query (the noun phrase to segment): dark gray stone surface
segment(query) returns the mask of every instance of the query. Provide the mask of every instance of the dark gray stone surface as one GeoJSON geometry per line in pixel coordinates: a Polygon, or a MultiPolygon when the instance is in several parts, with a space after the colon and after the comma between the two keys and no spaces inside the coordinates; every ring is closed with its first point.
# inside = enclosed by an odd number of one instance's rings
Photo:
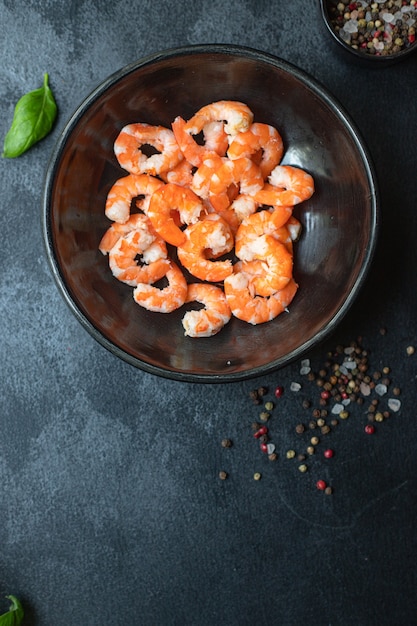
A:
{"type": "MultiPolygon", "coordinates": [[[[417,56],[385,70],[361,69],[334,55],[331,43],[322,34],[315,0],[270,3],[265,1],[123,2],[1,0],[0,136],[4,138],[20,95],[41,85],[43,73],[47,71],[61,112],[52,134],[18,160],[1,159],[0,336],[0,609],[7,610],[6,593],[19,595],[26,609],[25,624],[44,626],[137,626],[232,626],[313,624],[319,626],[373,626],[416,623],[416,514],[415,427],[416,357],[406,357],[406,346],[416,344],[416,143],[417,119],[415,107],[417,56]],[[327,439],[337,453],[330,466],[318,451],[309,473],[301,476],[295,463],[284,458],[287,448],[303,448],[294,433],[294,424],[310,419],[298,396],[288,390],[291,381],[300,379],[298,362],[267,378],[222,386],[190,385],[154,377],[122,363],[94,341],[76,321],[58,293],[47,264],[40,227],[40,207],[45,170],[56,139],[75,108],[105,77],[143,56],[166,48],[199,43],[230,43],[246,45],[280,56],[312,74],[336,96],[354,119],[371,152],[380,183],[382,214],[381,239],[373,267],[357,302],[329,342],[308,355],[319,369],[329,348],[362,335],[376,371],[389,364],[392,379],[401,389],[402,411],[379,425],[373,438],[364,436],[365,408],[360,408],[327,439]],[[260,410],[249,401],[249,391],[265,383],[271,391],[278,382],[286,387],[269,423],[279,456],[277,463],[269,463],[252,438],[251,427],[260,410]],[[313,485],[322,476],[334,486],[334,495],[325,497],[313,485]],[[231,437],[235,445],[228,451],[219,446],[222,437],[231,437]],[[217,480],[220,468],[230,472],[228,481],[217,480]],[[262,472],[262,481],[253,481],[254,471],[262,472]]],[[[317,389],[303,379],[302,397],[313,397],[317,389]]]]}

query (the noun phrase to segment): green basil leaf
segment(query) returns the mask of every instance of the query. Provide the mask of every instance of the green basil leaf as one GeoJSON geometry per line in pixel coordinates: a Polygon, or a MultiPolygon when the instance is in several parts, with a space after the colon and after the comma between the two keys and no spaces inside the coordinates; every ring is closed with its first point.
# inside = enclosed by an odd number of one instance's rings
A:
{"type": "Polygon", "coordinates": [[[2,157],[13,158],[19,156],[25,152],[36,143],[46,136],[51,130],[57,114],[57,106],[52,92],[48,84],[48,74],[45,72],[43,86],[22,96],[16,104],[12,124],[5,138],[2,157]]]}
{"type": "Polygon", "coordinates": [[[11,605],[8,612],[0,616],[0,626],[19,626],[22,622],[24,615],[24,611],[22,606],[18,599],[14,595],[5,596],[11,601],[11,605]]]}

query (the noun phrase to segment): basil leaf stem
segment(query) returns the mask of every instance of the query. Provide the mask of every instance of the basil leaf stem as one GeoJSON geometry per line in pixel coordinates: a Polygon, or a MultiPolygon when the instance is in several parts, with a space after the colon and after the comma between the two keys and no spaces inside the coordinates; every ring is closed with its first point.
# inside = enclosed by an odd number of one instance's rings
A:
{"type": "Polygon", "coordinates": [[[24,615],[24,611],[22,606],[18,599],[14,595],[10,595],[5,597],[10,600],[11,604],[8,612],[0,616],[0,626],[19,626],[22,622],[24,615]]]}
{"type": "Polygon", "coordinates": [[[44,77],[43,86],[22,96],[18,101],[15,107],[13,119],[11,126],[5,137],[2,156],[9,158],[18,157],[43,138],[51,131],[54,122],[57,115],[57,107],[54,96],[48,84],[48,74],[45,72],[44,77]]]}

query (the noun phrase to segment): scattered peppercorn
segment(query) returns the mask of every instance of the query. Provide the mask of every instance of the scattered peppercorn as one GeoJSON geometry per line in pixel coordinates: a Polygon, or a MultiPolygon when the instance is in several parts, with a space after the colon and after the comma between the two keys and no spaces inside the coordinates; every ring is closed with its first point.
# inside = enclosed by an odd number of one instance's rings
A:
{"type": "Polygon", "coordinates": [[[271,414],[270,413],[266,411],[262,411],[259,416],[259,419],[263,422],[265,422],[269,420],[271,416],[271,414]]]}
{"type": "Polygon", "coordinates": [[[283,394],[284,390],[283,386],[279,385],[275,388],[274,395],[275,393],[275,397],[280,398],[283,394]]]}
{"type": "Polygon", "coordinates": [[[221,444],[223,448],[228,448],[232,447],[232,441],[230,439],[226,438],[222,440],[221,444]]]}
{"type": "Polygon", "coordinates": [[[327,485],[327,483],[323,480],[318,480],[316,483],[317,490],[318,489],[324,491],[326,489],[327,485]]]}
{"type": "Polygon", "coordinates": [[[262,436],[267,434],[268,432],[268,428],[265,426],[263,426],[257,430],[254,434],[253,436],[258,439],[262,436]]]}
{"type": "Polygon", "coordinates": [[[367,424],[365,427],[365,432],[368,434],[373,434],[375,431],[375,426],[374,428],[373,424],[367,424]]]}
{"type": "Polygon", "coordinates": [[[259,472],[255,472],[257,473],[254,473],[253,477],[255,481],[259,481],[261,478],[261,474],[259,472]]]}
{"type": "Polygon", "coordinates": [[[324,454],[324,457],[328,459],[333,457],[334,455],[334,451],[331,449],[326,449],[323,454],[324,454]]]}
{"type": "Polygon", "coordinates": [[[219,474],[219,478],[222,480],[226,480],[228,476],[227,472],[223,471],[220,471],[219,474]]]}

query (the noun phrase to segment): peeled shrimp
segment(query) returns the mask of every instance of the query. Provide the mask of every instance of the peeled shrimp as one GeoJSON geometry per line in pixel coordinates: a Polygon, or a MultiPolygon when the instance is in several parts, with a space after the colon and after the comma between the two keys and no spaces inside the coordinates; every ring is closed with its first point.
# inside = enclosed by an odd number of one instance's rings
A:
{"type": "Polygon", "coordinates": [[[152,283],[162,278],[165,274],[169,265],[167,258],[167,251],[165,243],[162,239],[154,235],[150,231],[136,229],[129,232],[127,235],[120,237],[109,253],[109,266],[114,276],[119,280],[131,286],[135,286],[139,283],[152,283]],[[136,259],[139,254],[142,258],[143,263],[140,265],[136,259]]]}
{"type": "Polygon", "coordinates": [[[259,166],[261,170],[263,178],[266,179],[275,167],[280,163],[284,149],[282,138],[277,129],[271,125],[254,122],[247,131],[239,133],[233,137],[227,152],[227,156],[233,160],[243,157],[249,157],[254,158],[260,152],[260,157],[259,166]]]}
{"type": "Polygon", "coordinates": [[[169,313],[179,308],[184,304],[187,294],[187,283],[182,271],[171,259],[164,274],[164,276],[168,282],[167,286],[160,288],[150,284],[139,283],[135,288],[133,292],[133,296],[136,303],[150,311],[165,313],[169,313]]]}
{"type": "Polygon", "coordinates": [[[151,198],[147,212],[148,215],[156,232],[167,242],[175,246],[183,244],[186,240],[186,236],[177,223],[179,219],[180,224],[193,224],[198,221],[204,209],[201,199],[190,189],[171,183],[167,183],[155,191],[151,198]]]}
{"type": "Polygon", "coordinates": [[[121,237],[125,236],[134,230],[149,230],[150,222],[148,218],[142,213],[135,213],[130,215],[129,219],[123,224],[115,222],[110,226],[102,237],[99,246],[99,250],[105,255],[109,253],[110,251],[121,237]]]}
{"type": "Polygon", "coordinates": [[[122,168],[133,174],[140,174],[147,173],[153,175],[158,175],[174,167],[184,158],[179,148],[172,130],[161,126],[155,126],[143,123],[127,124],[120,132],[114,144],[114,152],[117,159],[122,168]],[[140,149],[146,146],[152,146],[159,152],[148,156],[140,149]]]}
{"type": "Polygon", "coordinates": [[[253,121],[253,113],[245,104],[233,101],[219,101],[203,107],[187,122],[179,115],[171,125],[178,144],[186,159],[196,166],[200,166],[204,159],[214,153],[220,156],[224,156],[228,147],[228,141],[227,137],[248,129],[253,121]],[[203,131],[205,145],[199,145],[194,137],[203,131]]]}
{"type": "Polygon", "coordinates": [[[253,113],[247,105],[241,102],[228,100],[221,100],[204,106],[198,110],[194,116],[188,120],[186,128],[188,132],[194,135],[198,134],[208,123],[215,121],[225,121],[224,131],[229,135],[235,135],[239,132],[248,130],[253,121],[253,113]]]}
{"type": "Polygon", "coordinates": [[[193,175],[190,187],[197,195],[203,199],[209,199],[210,187],[211,178],[216,171],[222,166],[223,160],[218,154],[211,154],[210,155],[206,155],[193,175]]]}
{"type": "Polygon", "coordinates": [[[187,303],[195,301],[204,305],[203,309],[187,311],[182,320],[182,324],[184,328],[186,336],[193,337],[210,337],[218,333],[231,318],[231,311],[225,295],[222,289],[214,285],[202,283],[193,283],[188,285],[187,296],[185,302],[187,303]]]}
{"type": "Polygon", "coordinates": [[[229,145],[223,122],[209,122],[200,129],[204,138],[204,142],[202,145],[197,142],[192,135],[187,126],[187,122],[179,116],[172,122],[172,129],[179,147],[186,160],[196,167],[200,166],[205,159],[213,155],[221,156],[225,155],[229,145]]]}
{"type": "Polygon", "coordinates": [[[127,222],[130,216],[130,212],[132,200],[139,196],[144,196],[144,201],[141,205],[142,211],[146,212],[150,199],[154,192],[164,184],[160,179],[146,174],[131,174],[122,177],[115,182],[108,193],[105,208],[105,215],[111,220],[122,224],[127,222]]]}
{"type": "Polygon", "coordinates": [[[254,195],[263,188],[264,182],[260,168],[249,158],[243,157],[234,161],[228,159],[223,161],[222,165],[217,169],[213,173],[210,180],[209,193],[209,199],[214,208],[224,209],[231,205],[231,200],[228,192],[230,185],[236,185],[239,193],[243,194],[254,195]]]}
{"type": "Polygon", "coordinates": [[[186,187],[190,187],[193,181],[193,167],[191,163],[184,158],[178,165],[171,169],[167,171],[160,174],[160,178],[167,183],[172,183],[186,187]]]}
{"type": "Polygon", "coordinates": [[[227,222],[215,214],[211,214],[204,219],[186,228],[184,232],[186,236],[186,242],[177,248],[178,257],[182,265],[194,276],[202,280],[213,282],[220,282],[234,271],[231,259],[221,260],[213,260],[231,251],[234,244],[233,234],[227,222]]]}
{"type": "Polygon", "coordinates": [[[292,215],[292,208],[283,206],[272,210],[264,209],[253,213],[244,218],[236,234],[235,248],[236,254],[241,260],[252,260],[252,247],[255,241],[262,235],[275,235],[280,228],[284,226],[292,215]]]}
{"type": "Polygon", "coordinates": [[[304,201],[310,198],[314,192],[314,181],[311,175],[299,168],[287,165],[277,165],[272,171],[268,179],[269,183],[265,184],[263,189],[254,194],[254,198],[261,203],[269,206],[295,205],[304,201]]]}
{"type": "Polygon", "coordinates": [[[267,297],[255,295],[251,283],[252,277],[249,273],[243,272],[238,272],[226,278],[224,282],[224,286],[225,294],[233,315],[239,319],[254,325],[264,323],[273,320],[280,314],[285,311],[293,299],[297,291],[298,286],[293,279],[282,289],[267,297]]]}

